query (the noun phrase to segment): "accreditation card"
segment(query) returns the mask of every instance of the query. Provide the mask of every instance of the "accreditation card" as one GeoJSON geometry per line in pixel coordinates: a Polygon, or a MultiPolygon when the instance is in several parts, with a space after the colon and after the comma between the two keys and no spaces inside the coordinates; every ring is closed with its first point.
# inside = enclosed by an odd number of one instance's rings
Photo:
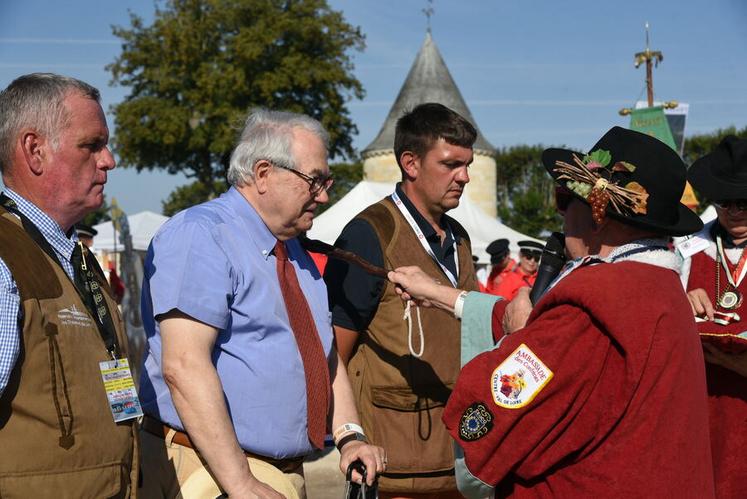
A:
{"type": "Polygon", "coordinates": [[[674,242],[675,246],[683,258],[688,258],[708,248],[710,244],[710,242],[704,234],[700,233],[696,233],[696,234],[683,237],[674,238],[674,242]]]}
{"type": "Polygon", "coordinates": [[[122,358],[109,361],[100,362],[100,369],[111,412],[115,422],[118,422],[138,417],[143,415],[141,405],[139,401],[134,382],[130,369],[128,359],[122,358]]]}

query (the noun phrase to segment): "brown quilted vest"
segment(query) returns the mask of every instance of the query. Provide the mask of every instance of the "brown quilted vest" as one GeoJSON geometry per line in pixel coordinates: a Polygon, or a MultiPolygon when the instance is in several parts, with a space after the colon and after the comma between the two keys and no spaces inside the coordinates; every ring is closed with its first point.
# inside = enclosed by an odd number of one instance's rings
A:
{"type": "MultiPolygon", "coordinates": [[[[18,286],[23,316],[21,350],[7,386],[0,399],[0,497],[71,498],[131,497],[135,495],[137,471],[134,422],[113,423],[99,368],[99,362],[111,359],[94,322],[68,276],[25,232],[17,218],[0,207],[0,256],[9,268],[18,286]]],[[[98,276],[109,308],[112,314],[122,355],[127,354],[127,340],[117,307],[102,276],[98,276]]]]}
{"type": "MultiPolygon", "coordinates": [[[[386,448],[388,457],[387,472],[381,477],[380,486],[382,490],[394,492],[414,491],[424,493],[455,489],[453,443],[441,420],[443,410],[460,369],[460,323],[448,312],[431,308],[420,308],[425,345],[422,357],[417,358],[410,354],[408,343],[408,325],[403,319],[405,304],[395,292],[392,284],[388,282],[382,293],[375,316],[358,343],[349,363],[348,368],[363,426],[371,442],[386,448]]],[[[358,217],[367,221],[377,233],[387,269],[414,264],[441,282],[448,283],[448,279],[438,265],[424,250],[410,226],[390,199],[386,198],[363,211],[358,217]]],[[[459,238],[458,249],[459,273],[458,288],[476,291],[477,285],[468,237],[462,226],[447,216],[450,227],[459,238]]],[[[413,351],[420,351],[417,312],[412,307],[413,351]]]]}

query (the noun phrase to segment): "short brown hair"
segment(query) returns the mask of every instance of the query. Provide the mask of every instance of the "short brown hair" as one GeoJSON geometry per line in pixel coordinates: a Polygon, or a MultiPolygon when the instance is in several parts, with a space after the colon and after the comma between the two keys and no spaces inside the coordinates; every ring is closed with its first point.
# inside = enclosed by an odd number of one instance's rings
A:
{"type": "Polygon", "coordinates": [[[439,103],[425,103],[419,105],[399,118],[396,124],[394,143],[394,150],[397,162],[399,165],[402,153],[408,150],[421,157],[426,154],[438,139],[444,139],[447,143],[471,149],[477,138],[477,131],[471,123],[458,113],[439,103]]]}

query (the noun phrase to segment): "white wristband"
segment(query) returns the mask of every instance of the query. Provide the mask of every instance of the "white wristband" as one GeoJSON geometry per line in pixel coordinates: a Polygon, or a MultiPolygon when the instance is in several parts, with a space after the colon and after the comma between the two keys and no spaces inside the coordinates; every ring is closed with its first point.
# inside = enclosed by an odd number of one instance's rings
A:
{"type": "Polygon", "coordinates": [[[336,429],[333,434],[333,438],[336,444],[343,435],[350,433],[358,433],[365,436],[363,429],[360,425],[353,423],[345,423],[336,429]]]}
{"type": "Polygon", "coordinates": [[[467,291],[462,291],[457,297],[454,306],[454,315],[457,319],[461,319],[463,314],[463,310],[465,299],[468,293],[467,291]]]}

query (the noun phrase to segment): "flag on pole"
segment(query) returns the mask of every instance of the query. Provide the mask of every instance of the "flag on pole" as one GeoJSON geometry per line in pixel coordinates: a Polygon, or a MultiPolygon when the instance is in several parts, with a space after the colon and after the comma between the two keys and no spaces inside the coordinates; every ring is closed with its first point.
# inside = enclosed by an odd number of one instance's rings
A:
{"type": "MultiPolygon", "coordinates": [[[[670,110],[665,110],[662,106],[644,107],[646,103],[639,101],[631,114],[630,129],[656,137],[681,155],[684,147],[684,133],[686,118],[689,108],[689,104],[681,104],[670,110]],[[671,125],[675,125],[677,134],[673,134],[671,125]]],[[[683,204],[695,211],[699,203],[692,188],[687,181],[681,200],[683,204]]]]}

